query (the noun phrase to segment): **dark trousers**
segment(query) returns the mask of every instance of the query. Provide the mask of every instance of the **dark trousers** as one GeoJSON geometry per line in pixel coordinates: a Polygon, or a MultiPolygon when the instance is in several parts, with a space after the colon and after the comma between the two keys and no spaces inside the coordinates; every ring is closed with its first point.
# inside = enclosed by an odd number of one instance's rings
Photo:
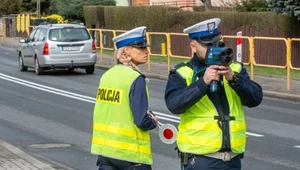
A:
{"type": "Polygon", "coordinates": [[[150,165],[143,164],[139,164],[116,159],[104,157],[102,156],[98,156],[97,165],[100,168],[97,170],[152,170],[150,165]]]}
{"type": "Polygon", "coordinates": [[[184,170],[241,170],[241,160],[243,156],[241,155],[239,155],[235,157],[229,161],[225,162],[223,160],[207,157],[199,155],[198,155],[190,158],[188,164],[185,168],[184,170]]]}

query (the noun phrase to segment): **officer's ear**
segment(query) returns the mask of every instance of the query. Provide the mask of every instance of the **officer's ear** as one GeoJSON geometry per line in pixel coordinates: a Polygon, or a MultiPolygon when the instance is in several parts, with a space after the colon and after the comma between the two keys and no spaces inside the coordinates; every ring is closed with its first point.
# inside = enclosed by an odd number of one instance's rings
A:
{"type": "Polygon", "coordinates": [[[124,47],[123,48],[123,53],[129,54],[131,50],[132,47],[130,46],[126,46],[124,47]]]}
{"type": "Polygon", "coordinates": [[[128,46],[124,46],[126,47],[123,47],[123,53],[122,51],[123,58],[126,60],[124,61],[128,61],[127,62],[131,60],[131,53],[132,47],[128,46]]]}
{"type": "Polygon", "coordinates": [[[126,56],[130,55],[130,48],[126,46],[122,48],[122,55],[124,56],[126,56]]]}
{"type": "Polygon", "coordinates": [[[196,52],[196,44],[194,44],[198,42],[194,40],[191,40],[189,44],[193,54],[194,53],[196,52]]]}

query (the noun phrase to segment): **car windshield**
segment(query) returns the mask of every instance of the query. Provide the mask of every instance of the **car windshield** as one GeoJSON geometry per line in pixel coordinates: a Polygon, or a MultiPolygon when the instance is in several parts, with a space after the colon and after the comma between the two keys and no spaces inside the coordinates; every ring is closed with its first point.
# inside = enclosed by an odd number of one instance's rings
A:
{"type": "Polygon", "coordinates": [[[49,33],[49,39],[53,41],[67,42],[82,41],[90,39],[90,35],[89,34],[85,28],[73,28],[67,27],[65,28],[61,28],[51,29],[49,33]]]}

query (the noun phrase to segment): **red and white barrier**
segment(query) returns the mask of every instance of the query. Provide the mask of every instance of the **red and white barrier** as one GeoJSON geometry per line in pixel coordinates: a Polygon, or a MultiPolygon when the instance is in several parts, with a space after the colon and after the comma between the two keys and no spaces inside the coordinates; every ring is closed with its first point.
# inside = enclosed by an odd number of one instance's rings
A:
{"type": "MultiPolygon", "coordinates": [[[[236,61],[241,62],[242,62],[242,38],[237,38],[237,57],[236,61]]],[[[237,36],[242,36],[242,31],[238,31],[240,32],[237,32],[237,36]]]]}

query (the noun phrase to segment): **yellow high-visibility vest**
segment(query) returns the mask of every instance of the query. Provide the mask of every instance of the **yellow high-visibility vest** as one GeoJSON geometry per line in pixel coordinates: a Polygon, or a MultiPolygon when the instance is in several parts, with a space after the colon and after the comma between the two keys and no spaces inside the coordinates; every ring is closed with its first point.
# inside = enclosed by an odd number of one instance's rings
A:
{"type": "MultiPolygon", "coordinates": [[[[181,121],[180,122],[178,128],[177,144],[180,151],[188,153],[199,154],[199,155],[213,153],[217,152],[221,149],[222,145],[222,129],[218,125],[218,120],[213,117],[219,116],[214,106],[206,94],[196,103],[191,107],[184,112],[180,114],[181,121]]],[[[233,153],[242,153],[245,151],[246,141],[246,125],[243,108],[241,101],[239,97],[233,89],[229,86],[227,81],[224,76],[223,80],[226,96],[228,100],[230,114],[229,116],[235,117],[235,120],[230,120],[229,123],[231,149],[233,153]]],[[[177,69],[181,76],[185,79],[188,87],[192,82],[193,70],[187,66],[182,66],[177,69]]],[[[237,63],[232,63],[230,66],[234,72],[241,72],[241,64],[237,63]]]]}
{"type": "Polygon", "coordinates": [[[134,121],[130,107],[129,98],[130,89],[132,84],[137,77],[141,75],[140,73],[124,65],[116,65],[105,73],[101,78],[94,109],[93,126],[93,131],[91,153],[115,159],[138,163],[148,164],[152,165],[152,157],[149,131],[143,131],[134,124],[134,121]]]}

